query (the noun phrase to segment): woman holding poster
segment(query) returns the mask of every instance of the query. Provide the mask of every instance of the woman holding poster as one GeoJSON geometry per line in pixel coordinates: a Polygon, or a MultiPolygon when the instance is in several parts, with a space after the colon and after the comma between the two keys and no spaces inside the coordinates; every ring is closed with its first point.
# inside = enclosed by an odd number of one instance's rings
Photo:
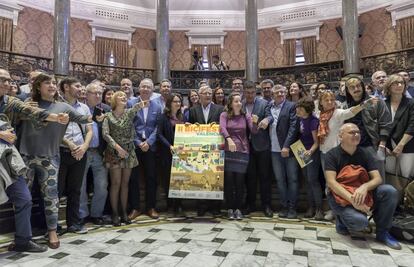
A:
{"type": "Polygon", "coordinates": [[[256,115],[251,116],[243,112],[242,107],[241,95],[238,93],[232,93],[229,97],[225,110],[220,116],[220,132],[225,139],[225,162],[224,166],[225,176],[225,197],[228,208],[228,219],[234,219],[241,220],[243,216],[240,210],[243,202],[243,195],[244,177],[247,169],[249,158],[249,146],[248,135],[249,131],[256,133],[257,131],[257,121],[258,119],[256,115]]]}
{"type": "Polygon", "coordinates": [[[158,127],[157,132],[158,138],[160,142],[160,153],[161,159],[163,163],[161,170],[161,180],[164,184],[163,188],[164,187],[167,199],[167,204],[168,208],[173,208],[174,216],[184,216],[181,205],[181,201],[178,199],[168,199],[168,195],[169,189],[171,168],[172,160],[172,156],[175,152],[174,144],[175,126],[178,124],[184,124],[184,117],[182,111],[182,98],[179,94],[173,93],[168,97],[166,101],[166,105],[164,111],[160,116],[158,120],[158,127]]]}

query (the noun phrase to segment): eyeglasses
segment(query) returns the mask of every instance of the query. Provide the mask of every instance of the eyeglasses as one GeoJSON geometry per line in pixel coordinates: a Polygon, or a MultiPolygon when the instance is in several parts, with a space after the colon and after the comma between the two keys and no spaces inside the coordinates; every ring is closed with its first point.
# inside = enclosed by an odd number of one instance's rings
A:
{"type": "Polygon", "coordinates": [[[273,87],[263,87],[263,90],[269,90],[273,87]]]}
{"type": "Polygon", "coordinates": [[[402,81],[393,81],[395,82],[391,83],[391,85],[396,85],[401,86],[405,83],[402,81]]]}
{"type": "Polygon", "coordinates": [[[0,76],[0,81],[3,83],[7,82],[11,83],[13,80],[11,78],[1,77],[0,76]]]}
{"type": "Polygon", "coordinates": [[[87,93],[92,94],[90,95],[102,96],[102,92],[92,92],[88,91],[87,93]]]}
{"type": "Polygon", "coordinates": [[[354,135],[360,135],[361,134],[359,130],[355,130],[353,131],[345,132],[348,134],[356,136],[354,135]]]}
{"type": "Polygon", "coordinates": [[[211,97],[212,93],[208,92],[199,93],[202,95],[210,95],[211,97]]]}

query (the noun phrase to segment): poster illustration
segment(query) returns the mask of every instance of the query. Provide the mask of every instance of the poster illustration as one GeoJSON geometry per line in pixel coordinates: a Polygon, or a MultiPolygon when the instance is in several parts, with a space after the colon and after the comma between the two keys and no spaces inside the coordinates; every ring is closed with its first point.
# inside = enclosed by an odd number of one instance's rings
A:
{"type": "Polygon", "coordinates": [[[313,162],[312,159],[304,154],[306,150],[301,140],[298,140],[290,146],[291,149],[293,153],[301,168],[305,168],[304,167],[312,162],[313,162]]]}
{"type": "Polygon", "coordinates": [[[188,125],[180,124],[176,126],[175,132],[174,147],[176,152],[173,154],[170,181],[169,198],[200,199],[223,200],[224,178],[224,140],[222,136],[219,132],[219,125],[210,125],[206,124],[196,125],[188,125]]]}

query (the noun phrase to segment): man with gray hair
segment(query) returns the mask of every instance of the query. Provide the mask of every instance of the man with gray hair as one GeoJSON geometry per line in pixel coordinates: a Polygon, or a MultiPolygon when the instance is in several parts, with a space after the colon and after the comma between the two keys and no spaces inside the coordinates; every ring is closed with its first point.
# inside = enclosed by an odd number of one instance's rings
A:
{"type": "Polygon", "coordinates": [[[268,102],[272,101],[272,94],[271,89],[273,88],[274,84],[272,80],[270,79],[264,79],[260,84],[260,86],[262,90],[263,99],[267,101],[268,102]]]}
{"type": "Polygon", "coordinates": [[[374,95],[382,99],[384,99],[383,92],[382,93],[386,80],[387,82],[387,75],[385,71],[377,71],[375,72],[374,72],[371,78],[372,79],[372,83],[374,86],[374,90],[373,95],[374,95]]]}
{"type": "Polygon", "coordinates": [[[87,96],[86,103],[93,115],[93,122],[92,126],[93,130],[93,134],[87,153],[87,157],[84,178],[82,183],[80,201],[80,209],[79,213],[82,220],[89,216],[93,224],[100,225],[106,224],[103,218],[103,213],[108,192],[107,190],[108,184],[108,172],[103,161],[103,154],[106,144],[102,136],[102,124],[104,117],[104,113],[110,112],[111,108],[101,102],[102,98],[103,89],[100,83],[92,83],[86,86],[87,96]],[[88,208],[87,179],[88,169],[91,168],[93,175],[93,196],[91,202],[90,214],[88,208]]]}
{"type": "MultiPolygon", "coordinates": [[[[146,107],[138,111],[134,120],[134,125],[136,133],[136,138],[134,141],[136,147],[135,151],[140,165],[144,168],[145,180],[146,211],[149,217],[156,219],[160,216],[156,210],[156,193],[157,189],[156,172],[156,151],[157,127],[158,117],[163,111],[157,99],[150,99],[154,89],[154,85],[152,79],[144,78],[139,85],[139,90],[140,96],[131,102],[132,106],[140,101],[149,101],[149,105],[146,107]]],[[[128,217],[131,221],[141,214],[140,205],[139,175],[138,167],[135,167],[132,172],[130,180],[129,193],[129,200],[132,210],[128,217]]]]}

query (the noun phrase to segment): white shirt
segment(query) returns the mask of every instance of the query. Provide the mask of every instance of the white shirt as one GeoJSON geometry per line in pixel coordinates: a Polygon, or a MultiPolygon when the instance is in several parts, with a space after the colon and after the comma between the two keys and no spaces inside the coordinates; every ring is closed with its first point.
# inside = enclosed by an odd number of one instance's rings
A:
{"type": "Polygon", "coordinates": [[[280,143],[278,139],[277,132],[277,128],[278,118],[280,114],[282,108],[285,102],[285,99],[282,103],[278,104],[277,104],[273,102],[271,109],[271,114],[273,118],[273,122],[270,126],[270,131],[269,131],[271,142],[271,152],[281,152],[281,148],[280,143]]]}
{"type": "Polygon", "coordinates": [[[21,92],[23,92],[27,94],[29,94],[31,92],[30,85],[28,84],[24,84],[26,85],[22,85],[20,88],[21,92]]]}
{"type": "MultiPolygon", "coordinates": [[[[143,116],[144,122],[145,124],[147,119],[148,113],[149,108],[147,107],[146,107],[142,109],[143,111],[143,116]]],[[[142,136],[143,139],[146,139],[145,132],[146,131],[143,131],[142,136]]]]}
{"type": "Polygon", "coordinates": [[[204,107],[202,104],[201,107],[203,112],[205,123],[206,124],[208,123],[209,111],[210,111],[211,103],[209,103],[204,109],[204,107]]]}
{"type": "Polygon", "coordinates": [[[347,110],[337,108],[334,112],[331,118],[328,123],[329,130],[329,134],[327,135],[323,144],[320,144],[320,150],[322,153],[326,153],[331,149],[339,145],[339,140],[338,136],[340,128],[344,123],[344,121],[354,117],[354,115],[351,111],[351,109],[345,109],[347,110]]]}

